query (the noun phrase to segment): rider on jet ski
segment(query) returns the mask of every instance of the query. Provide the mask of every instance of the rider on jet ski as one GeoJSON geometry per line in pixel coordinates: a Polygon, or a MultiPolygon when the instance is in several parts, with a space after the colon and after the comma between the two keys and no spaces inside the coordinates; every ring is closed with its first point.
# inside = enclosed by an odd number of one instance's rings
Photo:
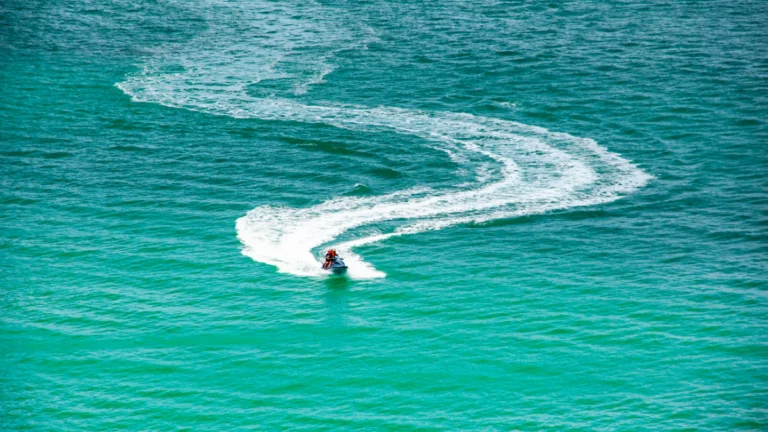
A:
{"type": "Polygon", "coordinates": [[[325,261],[323,265],[323,268],[328,268],[333,264],[335,260],[338,256],[335,250],[336,249],[329,249],[325,257],[325,261]]]}

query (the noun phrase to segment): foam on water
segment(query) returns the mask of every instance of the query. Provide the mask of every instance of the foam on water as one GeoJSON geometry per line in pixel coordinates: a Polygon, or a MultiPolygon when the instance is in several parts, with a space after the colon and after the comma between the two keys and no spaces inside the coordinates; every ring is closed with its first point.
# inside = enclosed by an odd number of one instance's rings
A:
{"type": "Polygon", "coordinates": [[[326,124],[355,131],[390,131],[420,138],[423,143],[448,154],[461,170],[475,172],[475,184],[460,183],[449,189],[416,188],[380,196],[340,196],[309,208],[257,207],[235,222],[245,255],[291,274],[313,276],[325,274],[318,265],[317,248],[334,243],[349,263],[351,278],[371,278],[385,276],[353,252],[352,248],[391,237],[439,229],[458,224],[493,220],[613,201],[644,185],[650,177],[623,158],[590,140],[510,121],[455,113],[434,113],[396,108],[301,104],[289,98],[324,82],[324,77],[333,70],[332,59],[340,50],[363,49],[374,36],[372,30],[340,25],[344,17],[334,17],[331,10],[318,11],[318,5],[254,4],[245,9],[213,0],[207,31],[184,48],[152,60],[139,72],[117,86],[136,101],[157,103],[217,115],[326,124]],[[386,221],[398,221],[398,228],[385,232],[378,231],[375,224],[386,221]],[[370,227],[366,233],[355,233],[359,227],[370,227]],[[339,242],[341,235],[351,239],[339,242]]]}

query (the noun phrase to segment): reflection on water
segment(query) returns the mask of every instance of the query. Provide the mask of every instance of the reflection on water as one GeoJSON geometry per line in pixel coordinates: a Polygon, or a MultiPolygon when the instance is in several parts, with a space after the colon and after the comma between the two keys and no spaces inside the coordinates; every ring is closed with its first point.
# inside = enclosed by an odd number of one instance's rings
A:
{"type": "Polygon", "coordinates": [[[331,291],[335,291],[346,290],[350,284],[350,280],[344,276],[332,275],[326,279],[325,282],[326,287],[331,291]]]}
{"type": "Polygon", "coordinates": [[[327,308],[327,321],[330,327],[345,327],[345,317],[348,306],[348,288],[350,281],[347,277],[332,276],[325,280],[327,291],[324,296],[324,298],[327,308]]]}

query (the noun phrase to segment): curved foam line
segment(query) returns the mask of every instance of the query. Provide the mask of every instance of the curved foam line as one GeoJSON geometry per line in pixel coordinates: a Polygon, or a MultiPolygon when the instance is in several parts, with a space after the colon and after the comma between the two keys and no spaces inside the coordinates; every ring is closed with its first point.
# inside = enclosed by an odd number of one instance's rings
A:
{"type": "MultiPolygon", "coordinates": [[[[301,31],[303,23],[287,18],[262,30],[275,38],[255,48],[237,38],[201,38],[176,57],[158,59],[117,85],[136,102],[150,102],[217,115],[325,124],[356,131],[391,131],[420,138],[436,149],[445,152],[460,168],[476,172],[476,182],[442,190],[419,188],[378,196],[355,196],[337,197],[310,208],[257,207],[236,221],[237,235],[243,245],[243,253],[255,260],[275,266],[282,272],[310,276],[324,275],[314,250],[362,227],[373,227],[380,222],[401,221],[400,226],[391,232],[373,232],[338,244],[337,248],[345,253],[351,278],[368,278],[385,276],[353,252],[353,248],[392,237],[439,229],[462,223],[486,221],[612,201],[643,186],[650,177],[628,161],[589,140],[511,121],[454,113],[436,113],[388,107],[329,106],[309,105],[278,97],[255,97],[247,92],[248,84],[292,78],[294,93],[304,93],[310,86],[321,83],[334,67],[326,62],[337,52],[361,44],[352,38],[325,31],[322,24],[314,22],[311,31],[301,31]],[[316,59],[291,59],[296,44],[319,47],[316,59]],[[167,72],[167,64],[184,65],[184,72],[167,72]],[[324,46],[312,37],[327,39],[332,48],[324,46]]],[[[227,35],[228,16],[211,25],[213,36],[227,35]]],[[[264,4],[262,14],[272,16],[282,5],[264,4]]],[[[254,12],[249,9],[236,12],[245,15],[254,12]]]]}

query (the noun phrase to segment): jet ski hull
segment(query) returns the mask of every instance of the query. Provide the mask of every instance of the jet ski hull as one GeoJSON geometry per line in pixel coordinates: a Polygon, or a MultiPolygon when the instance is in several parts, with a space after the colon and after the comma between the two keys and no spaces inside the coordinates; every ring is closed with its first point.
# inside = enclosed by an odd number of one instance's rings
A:
{"type": "Polygon", "coordinates": [[[327,267],[323,267],[323,269],[332,273],[337,274],[342,274],[346,273],[347,269],[346,265],[341,258],[336,258],[336,259],[331,266],[327,267]]]}
{"type": "Polygon", "coordinates": [[[343,266],[338,267],[332,267],[328,269],[328,270],[334,274],[342,274],[346,273],[347,269],[347,267],[345,266],[343,266]]]}

